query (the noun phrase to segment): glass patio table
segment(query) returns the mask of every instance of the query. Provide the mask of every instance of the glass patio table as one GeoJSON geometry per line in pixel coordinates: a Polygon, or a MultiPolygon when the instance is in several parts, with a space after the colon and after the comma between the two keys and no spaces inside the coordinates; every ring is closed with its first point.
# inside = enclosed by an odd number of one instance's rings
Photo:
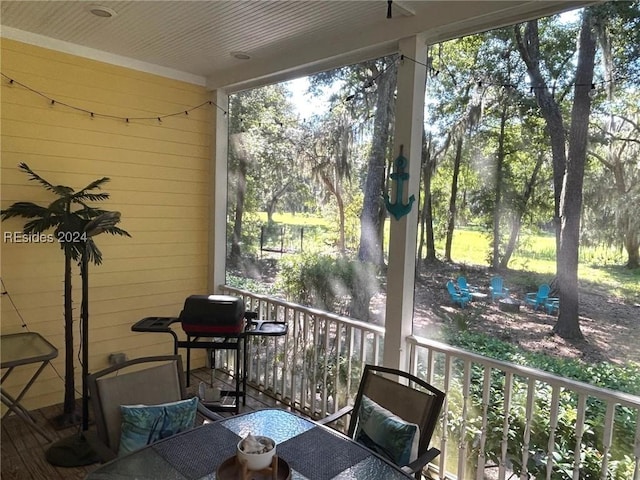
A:
{"type": "Polygon", "coordinates": [[[290,465],[292,480],[368,480],[389,480],[413,478],[372,451],[345,436],[326,427],[284,410],[266,409],[243,414],[212,423],[206,424],[160,441],[98,467],[85,478],[89,480],[215,480],[217,467],[235,454],[237,442],[248,434],[269,436],[277,442],[276,454],[290,465]]]}
{"type": "Polygon", "coordinates": [[[0,386],[0,399],[8,408],[2,417],[4,419],[11,411],[21,418],[24,422],[43,436],[48,441],[52,441],[41,426],[37,424],[34,418],[30,413],[21,403],[22,399],[50,361],[58,356],[58,350],[38,333],[32,332],[23,332],[0,336],[0,368],[5,371],[2,376],[0,383],[1,386],[17,367],[40,364],[36,370],[22,388],[20,392],[15,398],[4,388],[0,386]]]}

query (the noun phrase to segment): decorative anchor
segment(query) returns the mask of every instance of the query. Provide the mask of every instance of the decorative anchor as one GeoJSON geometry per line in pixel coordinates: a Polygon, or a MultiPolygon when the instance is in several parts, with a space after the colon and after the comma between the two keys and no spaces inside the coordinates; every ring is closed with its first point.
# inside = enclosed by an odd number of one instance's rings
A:
{"type": "Polygon", "coordinates": [[[403,155],[403,147],[401,144],[400,149],[400,153],[394,162],[394,172],[388,176],[396,183],[395,203],[391,203],[388,194],[384,193],[384,199],[387,210],[398,220],[402,217],[410,212],[415,198],[414,194],[410,196],[407,204],[402,204],[404,185],[409,179],[409,173],[405,173],[405,169],[407,164],[407,160],[403,155]]]}

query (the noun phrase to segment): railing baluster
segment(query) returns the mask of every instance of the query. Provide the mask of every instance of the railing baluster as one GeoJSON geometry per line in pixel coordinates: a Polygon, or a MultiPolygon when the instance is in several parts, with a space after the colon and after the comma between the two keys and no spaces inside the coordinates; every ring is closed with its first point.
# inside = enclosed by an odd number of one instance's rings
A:
{"type": "Polygon", "coordinates": [[[308,389],[307,382],[308,384],[307,363],[307,346],[309,343],[309,330],[310,322],[308,321],[309,317],[309,313],[304,313],[303,326],[303,332],[302,341],[300,347],[300,351],[302,358],[302,368],[301,372],[302,376],[301,393],[301,408],[305,411],[308,407],[308,389]]]}
{"type": "Polygon", "coordinates": [[[434,367],[434,352],[432,349],[428,349],[428,354],[426,366],[427,370],[427,381],[431,384],[433,383],[434,367]]]}
{"type": "Polygon", "coordinates": [[[574,459],[573,480],[579,480],[580,476],[581,458],[582,440],[584,432],[584,428],[586,407],[586,395],[581,393],[578,397],[576,408],[577,408],[576,429],[576,445],[574,451],[574,459]]]}
{"type": "Polygon", "coordinates": [[[297,383],[296,381],[298,377],[297,372],[299,371],[298,364],[299,341],[300,329],[300,317],[302,316],[302,312],[295,312],[293,319],[293,351],[291,356],[290,371],[291,376],[290,380],[291,390],[291,400],[293,405],[296,405],[296,401],[298,397],[297,383]]]}
{"type": "Polygon", "coordinates": [[[484,477],[484,472],[486,460],[485,446],[488,434],[488,423],[487,421],[490,396],[491,374],[492,370],[490,366],[484,365],[482,404],[482,424],[478,458],[476,480],[482,480],[484,477]]]}
{"type": "Polygon", "coordinates": [[[313,314],[309,314],[305,316],[305,322],[308,326],[308,329],[303,346],[304,357],[312,364],[307,364],[306,373],[306,387],[304,391],[305,397],[305,407],[307,411],[312,412],[315,405],[315,382],[317,375],[317,364],[318,360],[317,351],[317,334],[318,330],[317,317],[313,314]]]}
{"type": "Polygon", "coordinates": [[[525,425],[522,452],[522,471],[520,475],[520,480],[529,480],[528,467],[529,453],[531,433],[533,421],[535,393],[536,382],[534,378],[529,378],[527,385],[527,393],[525,417],[525,425]]]}
{"type": "Polygon", "coordinates": [[[636,419],[636,428],[634,444],[634,450],[635,466],[633,480],[640,480],[640,411],[638,411],[636,419]]]}
{"type": "Polygon", "coordinates": [[[323,417],[326,416],[327,406],[327,400],[329,395],[328,382],[328,378],[329,364],[331,356],[331,349],[330,345],[331,335],[331,322],[325,319],[321,321],[324,326],[324,346],[325,356],[324,354],[322,373],[323,379],[323,383],[320,406],[321,411],[319,416],[323,417]]]}
{"type": "Polygon", "coordinates": [[[511,402],[513,383],[513,374],[510,372],[506,372],[503,394],[503,400],[504,404],[503,409],[503,416],[504,414],[501,447],[501,454],[499,466],[499,480],[503,480],[506,478],[507,458],[508,448],[509,426],[509,415],[511,406],[511,402]]]}
{"type": "Polygon", "coordinates": [[[360,362],[361,366],[364,366],[366,362],[365,341],[365,336],[364,332],[361,331],[357,333],[359,333],[360,342],[360,362]]]}
{"type": "Polygon", "coordinates": [[[347,350],[348,365],[347,370],[347,379],[345,401],[345,405],[339,405],[336,401],[335,412],[350,402],[351,397],[351,379],[353,372],[352,364],[353,352],[354,345],[353,344],[353,329],[350,325],[345,325],[347,339],[346,337],[347,345],[348,345],[347,350]]]}
{"type": "MultiPolygon", "coordinates": [[[[445,356],[444,369],[443,373],[444,379],[444,384],[443,391],[447,394],[442,408],[444,412],[448,412],[448,405],[450,397],[449,393],[450,391],[450,386],[452,362],[452,356],[445,356]]],[[[442,415],[442,431],[441,446],[440,450],[444,460],[447,455],[447,446],[449,429],[448,428],[448,415],[442,415]]],[[[445,462],[442,460],[440,474],[443,479],[445,475],[445,462]]]]}
{"type": "MultiPolygon", "coordinates": [[[[343,345],[343,337],[342,333],[343,325],[336,322],[336,369],[337,377],[335,380],[335,384],[334,388],[335,392],[335,396],[332,407],[331,413],[337,411],[337,406],[341,394],[342,388],[340,380],[340,359],[342,351],[343,345]]],[[[350,365],[350,360],[347,356],[347,365],[350,365]]],[[[350,369],[348,366],[348,372],[350,369]]],[[[349,374],[347,371],[347,375],[349,374]]]]}
{"type": "Polygon", "coordinates": [[[464,359],[463,387],[462,396],[463,394],[462,407],[462,420],[460,432],[460,440],[458,448],[458,475],[462,478],[466,477],[467,448],[466,435],[468,416],[469,402],[470,380],[471,375],[470,368],[470,362],[464,359]]]}
{"type": "Polygon", "coordinates": [[[380,352],[380,337],[376,334],[374,334],[373,337],[374,344],[373,361],[374,364],[377,365],[379,364],[380,352]]]}
{"type": "Polygon", "coordinates": [[[615,408],[615,403],[611,401],[607,402],[607,407],[605,415],[605,419],[603,435],[603,446],[602,465],[601,480],[607,480],[608,476],[607,474],[609,458],[612,442],[614,424],[615,408]]]}
{"type": "MultiPolygon", "coordinates": [[[[264,358],[267,360],[269,359],[269,353],[270,352],[269,343],[271,342],[265,341],[265,337],[258,337],[257,342],[264,351],[264,358]]],[[[269,372],[269,361],[263,361],[263,365],[264,385],[268,389],[270,385],[269,372]]],[[[271,322],[274,318],[274,310],[278,307],[269,301],[269,315],[268,317],[271,322]]]]}
{"type": "MultiPolygon", "coordinates": [[[[282,356],[282,360],[283,364],[281,372],[281,384],[280,389],[282,398],[285,402],[288,397],[292,399],[292,395],[287,396],[287,375],[290,370],[290,366],[288,354],[290,344],[289,340],[291,336],[285,335],[282,341],[283,345],[282,356]]],[[[290,307],[286,306],[284,312],[284,321],[288,326],[289,331],[293,330],[293,326],[290,318],[293,311],[290,307]]]]}
{"type": "Polygon", "coordinates": [[[554,453],[555,449],[555,434],[557,429],[560,386],[556,385],[552,385],[552,395],[550,409],[550,414],[549,437],[547,448],[546,480],[550,480],[552,475],[554,453]]]}

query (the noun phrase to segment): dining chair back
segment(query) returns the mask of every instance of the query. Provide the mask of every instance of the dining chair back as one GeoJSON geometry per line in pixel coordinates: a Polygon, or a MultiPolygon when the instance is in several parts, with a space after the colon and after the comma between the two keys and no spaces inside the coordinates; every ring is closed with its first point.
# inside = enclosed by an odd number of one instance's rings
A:
{"type": "MultiPolygon", "coordinates": [[[[185,383],[181,357],[177,355],[138,358],[106,368],[87,377],[91,401],[95,418],[98,446],[101,451],[97,452],[105,461],[117,455],[120,441],[122,416],[120,406],[125,405],[156,405],[173,402],[185,399],[185,383]]],[[[211,420],[216,420],[222,418],[198,404],[198,412],[211,420]]]]}
{"type": "Polygon", "coordinates": [[[319,423],[329,423],[348,413],[352,413],[347,432],[348,436],[357,440],[357,430],[361,422],[363,401],[365,397],[404,421],[419,426],[419,435],[417,457],[412,459],[407,465],[400,465],[405,470],[419,478],[424,467],[441,453],[436,447],[429,448],[430,442],[438,421],[445,397],[444,393],[418,377],[400,370],[367,364],[365,367],[353,407],[347,407],[336,414],[319,423]]]}

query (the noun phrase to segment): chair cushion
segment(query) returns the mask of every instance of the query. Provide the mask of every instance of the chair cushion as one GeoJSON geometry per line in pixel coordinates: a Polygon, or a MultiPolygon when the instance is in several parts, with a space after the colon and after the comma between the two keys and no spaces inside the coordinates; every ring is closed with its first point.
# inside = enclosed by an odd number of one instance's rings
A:
{"type": "Polygon", "coordinates": [[[357,425],[354,434],[354,439],[379,454],[387,458],[400,466],[406,465],[417,458],[420,435],[419,425],[407,422],[382,407],[363,394],[358,415],[357,425]]]}
{"type": "Polygon", "coordinates": [[[118,455],[123,455],[143,447],[163,438],[165,438],[185,430],[193,428],[196,417],[198,397],[180,401],[149,406],[143,405],[121,406],[122,423],[121,428],[121,434],[118,455]]]}

